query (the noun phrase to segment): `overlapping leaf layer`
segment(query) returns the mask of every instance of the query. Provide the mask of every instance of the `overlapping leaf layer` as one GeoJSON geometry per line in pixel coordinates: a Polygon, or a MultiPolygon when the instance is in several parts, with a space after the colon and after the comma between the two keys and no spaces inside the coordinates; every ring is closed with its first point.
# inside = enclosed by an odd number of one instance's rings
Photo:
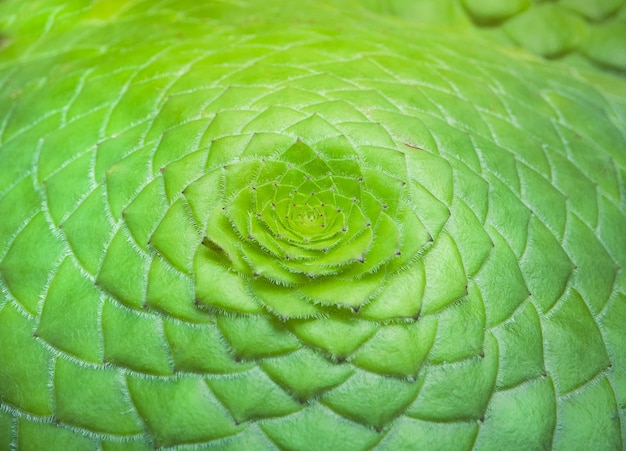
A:
{"type": "Polygon", "coordinates": [[[626,237],[626,103],[623,80],[541,61],[488,43],[473,34],[405,26],[323,1],[299,5],[214,2],[81,2],[47,3],[30,21],[5,21],[9,33],[0,60],[0,448],[97,449],[518,449],[590,447],[617,448],[626,446],[626,237]]]}
{"type": "Polygon", "coordinates": [[[626,3],[622,0],[561,0],[555,1],[533,0],[444,0],[436,1],[392,0],[362,0],[363,4],[376,13],[400,17],[413,23],[430,23],[435,22],[458,28],[471,28],[489,38],[504,44],[520,47],[534,54],[590,68],[626,71],[626,54],[623,49],[626,38],[626,3]]]}

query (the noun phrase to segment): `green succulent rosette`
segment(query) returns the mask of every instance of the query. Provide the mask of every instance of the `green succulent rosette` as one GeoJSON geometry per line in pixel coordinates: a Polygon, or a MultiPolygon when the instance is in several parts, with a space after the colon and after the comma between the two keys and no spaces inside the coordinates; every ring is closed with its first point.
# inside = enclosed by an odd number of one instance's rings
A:
{"type": "MultiPolygon", "coordinates": [[[[359,5],[337,0],[288,4],[282,1],[250,2],[43,1],[28,4],[6,0],[0,4],[0,26],[5,30],[0,57],[0,449],[95,449],[99,450],[192,449],[574,449],[581,446],[616,450],[626,445],[626,239],[626,101],[623,77],[599,68],[544,60],[486,38],[486,31],[380,16],[359,5]]],[[[477,23],[478,2],[457,2],[466,24],[477,23]]],[[[505,19],[527,10],[521,1],[505,19]]]]}
{"type": "Polygon", "coordinates": [[[626,39],[626,8],[622,0],[566,0],[552,1],[530,0],[443,0],[439,2],[400,0],[362,0],[363,5],[379,14],[400,17],[410,22],[423,24],[436,23],[452,26],[457,30],[471,29],[496,42],[507,45],[521,48],[531,53],[584,68],[617,71],[623,73],[626,69],[626,60],[622,45],[626,39]]]}

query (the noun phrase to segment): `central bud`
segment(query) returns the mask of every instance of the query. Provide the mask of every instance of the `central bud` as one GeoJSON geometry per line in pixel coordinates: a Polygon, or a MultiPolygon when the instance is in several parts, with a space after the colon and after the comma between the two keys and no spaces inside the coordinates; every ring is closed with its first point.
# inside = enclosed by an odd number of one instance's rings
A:
{"type": "MultiPolygon", "coordinates": [[[[227,273],[245,282],[254,299],[283,316],[328,315],[325,309],[346,307],[356,311],[372,301],[385,285],[387,276],[406,268],[430,239],[408,199],[406,166],[397,162],[391,168],[379,168],[363,160],[357,151],[346,142],[314,149],[298,139],[291,147],[276,155],[233,162],[212,170],[196,182],[205,187],[210,180],[221,199],[208,213],[201,254],[201,267],[216,265],[215,272],[227,273]]],[[[193,211],[202,210],[197,197],[187,199],[193,211]]]]}
{"type": "Polygon", "coordinates": [[[321,234],[326,226],[328,215],[328,211],[323,211],[327,209],[320,206],[312,206],[306,203],[293,203],[288,215],[286,217],[295,233],[301,234],[304,241],[309,241],[312,237],[316,237],[321,234]]]}

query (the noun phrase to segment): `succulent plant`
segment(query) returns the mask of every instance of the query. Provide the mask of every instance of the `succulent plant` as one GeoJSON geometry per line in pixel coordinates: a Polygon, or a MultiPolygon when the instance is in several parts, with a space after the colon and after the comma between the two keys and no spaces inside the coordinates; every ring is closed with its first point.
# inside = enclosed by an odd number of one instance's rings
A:
{"type": "Polygon", "coordinates": [[[623,449],[626,443],[626,109],[624,7],[620,1],[549,3],[453,0],[439,2],[309,1],[165,1],[0,1],[0,259],[0,449],[346,449],[623,449]]]}

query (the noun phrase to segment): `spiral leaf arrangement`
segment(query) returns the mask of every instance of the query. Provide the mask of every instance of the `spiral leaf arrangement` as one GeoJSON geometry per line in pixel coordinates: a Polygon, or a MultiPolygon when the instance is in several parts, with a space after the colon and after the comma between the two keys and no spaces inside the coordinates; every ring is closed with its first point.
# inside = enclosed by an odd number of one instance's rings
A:
{"type": "Polygon", "coordinates": [[[284,2],[97,2],[41,0],[37,15],[27,3],[4,0],[0,5],[4,38],[0,60],[0,449],[196,449],[571,449],[581,446],[617,449],[626,445],[626,277],[626,142],[624,80],[619,75],[552,62],[486,40],[473,30],[457,31],[381,17],[338,0],[289,5],[284,2]]]}

